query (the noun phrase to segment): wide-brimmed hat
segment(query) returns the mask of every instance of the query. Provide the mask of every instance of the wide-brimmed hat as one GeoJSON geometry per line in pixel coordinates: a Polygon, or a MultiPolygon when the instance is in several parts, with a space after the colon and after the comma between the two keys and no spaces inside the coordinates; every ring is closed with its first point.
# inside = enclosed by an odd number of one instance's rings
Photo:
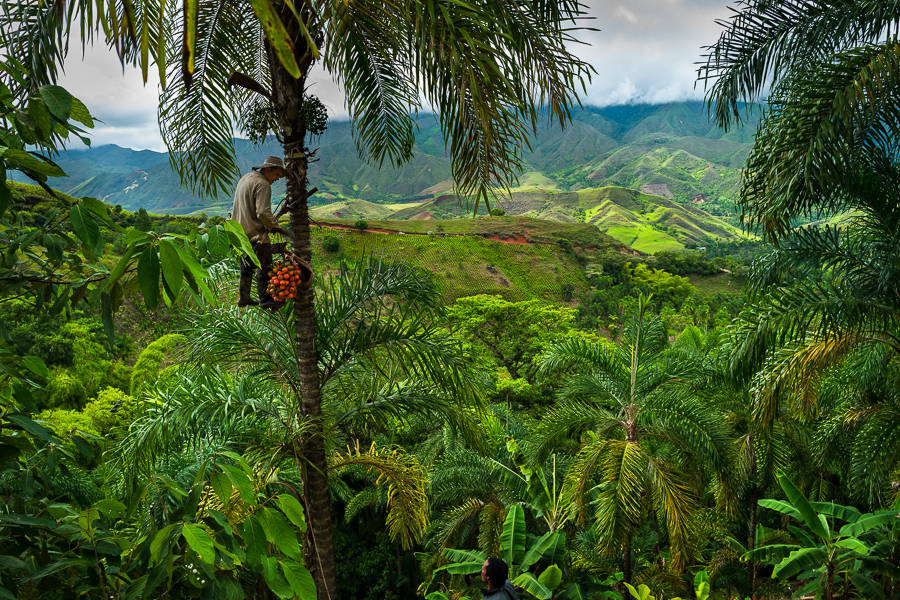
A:
{"type": "Polygon", "coordinates": [[[278,157],[274,156],[268,156],[265,160],[262,165],[252,167],[253,170],[260,170],[264,168],[276,168],[280,169],[284,172],[284,165],[282,159],[278,157]]]}

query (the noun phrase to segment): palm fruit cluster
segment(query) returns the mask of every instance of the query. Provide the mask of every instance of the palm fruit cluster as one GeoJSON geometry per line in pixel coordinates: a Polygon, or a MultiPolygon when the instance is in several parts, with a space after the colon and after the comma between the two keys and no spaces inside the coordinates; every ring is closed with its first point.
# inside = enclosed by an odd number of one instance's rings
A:
{"type": "Polygon", "coordinates": [[[292,263],[288,258],[284,260],[275,262],[270,273],[270,280],[267,289],[268,293],[277,301],[282,302],[292,299],[299,293],[299,289],[302,282],[302,273],[298,265],[292,263]]]}

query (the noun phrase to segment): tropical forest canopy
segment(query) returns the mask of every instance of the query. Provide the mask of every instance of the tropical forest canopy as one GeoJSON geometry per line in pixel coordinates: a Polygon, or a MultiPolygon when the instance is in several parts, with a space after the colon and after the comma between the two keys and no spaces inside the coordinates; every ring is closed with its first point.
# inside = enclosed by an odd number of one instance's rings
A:
{"type": "Polygon", "coordinates": [[[521,189],[504,203],[491,192],[526,170],[514,148],[548,133],[529,126],[532,115],[551,113],[559,126],[575,127],[571,118],[579,78],[591,70],[564,49],[578,8],[568,3],[302,4],[296,16],[283,2],[221,3],[220,21],[203,2],[172,8],[178,28],[164,26],[152,11],[167,5],[125,3],[120,10],[12,4],[2,28],[0,157],[0,598],[338,598],[428,600],[474,597],[486,557],[501,557],[521,598],[895,598],[900,583],[900,104],[894,94],[900,66],[897,2],[782,0],[739,4],[699,68],[709,120],[727,135],[750,118],[760,120],[737,188],[733,236],[689,237],[712,223],[680,219],[673,231],[675,208],[629,186],[584,192],[577,172],[555,171],[571,179],[551,204],[548,191],[521,189]],[[226,108],[242,115],[247,135],[274,134],[284,144],[292,254],[313,264],[315,284],[277,311],[235,307],[238,259],[254,256],[240,225],[224,216],[157,214],[58,190],[67,163],[53,156],[94,126],[90,108],[53,82],[67,25],[93,27],[127,61],[160,68],[171,80],[161,99],[173,168],[187,182],[204,159],[218,174],[193,191],[217,195],[236,167],[231,129],[193,117],[231,71],[204,58],[227,55],[227,34],[248,26],[264,78],[226,108]],[[411,133],[409,89],[419,83],[446,105],[433,134],[450,140],[445,170],[458,183],[423,210],[327,219],[310,227],[310,186],[320,185],[309,162],[309,138],[322,133],[303,73],[315,59],[345,79],[356,120],[355,141],[371,164],[407,164],[423,141],[411,133]],[[455,80],[454,66],[476,60],[462,36],[494,51],[478,56],[490,73],[528,63],[537,79],[455,80]],[[394,32],[386,40],[411,69],[407,73],[382,62],[361,31],[394,32]],[[477,93],[468,113],[451,83],[497,92],[497,105],[477,93]],[[549,109],[519,91],[542,89],[549,109]],[[447,41],[448,65],[428,42],[447,41]],[[193,126],[228,136],[194,137],[193,126]],[[666,242],[659,230],[681,246],[637,247],[666,242]],[[538,204],[558,218],[534,218],[538,204]],[[496,146],[474,132],[498,134],[496,146]]]}

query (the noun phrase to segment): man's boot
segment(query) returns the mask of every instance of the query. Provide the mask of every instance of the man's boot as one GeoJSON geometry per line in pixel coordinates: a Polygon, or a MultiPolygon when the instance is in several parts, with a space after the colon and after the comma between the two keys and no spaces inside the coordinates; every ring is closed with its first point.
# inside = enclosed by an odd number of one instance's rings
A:
{"type": "Polygon", "coordinates": [[[239,307],[250,306],[257,306],[259,302],[251,298],[251,291],[253,283],[253,280],[252,276],[246,277],[241,276],[239,280],[239,298],[238,305],[239,307]]]}

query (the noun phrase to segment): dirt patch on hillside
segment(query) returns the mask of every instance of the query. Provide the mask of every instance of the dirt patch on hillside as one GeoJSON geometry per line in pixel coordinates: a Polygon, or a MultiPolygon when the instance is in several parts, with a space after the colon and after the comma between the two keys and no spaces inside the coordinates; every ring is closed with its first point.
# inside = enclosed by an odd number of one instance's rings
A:
{"type": "Polygon", "coordinates": [[[515,235],[511,234],[500,235],[500,234],[489,235],[484,238],[508,244],[527,245],[533,244],[527,240],[524,235],[520,234],[515,235]]]}

